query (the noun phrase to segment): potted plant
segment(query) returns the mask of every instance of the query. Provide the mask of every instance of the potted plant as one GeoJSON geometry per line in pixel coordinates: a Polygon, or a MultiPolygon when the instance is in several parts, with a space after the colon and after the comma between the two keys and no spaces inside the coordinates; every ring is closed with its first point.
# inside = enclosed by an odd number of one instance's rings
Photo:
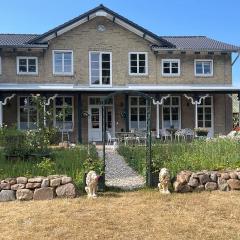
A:
{"type": "Polygon", "coordinates": [[[200,137],[207,137],[209,130],[206,128],[195,128],[194,130],[197,136],[200,137]]]}

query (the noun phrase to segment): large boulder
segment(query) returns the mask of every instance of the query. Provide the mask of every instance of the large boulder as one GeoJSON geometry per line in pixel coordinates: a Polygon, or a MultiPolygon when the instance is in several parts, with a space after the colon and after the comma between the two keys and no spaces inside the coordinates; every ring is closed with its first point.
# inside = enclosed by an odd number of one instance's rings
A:
{"type": "Polygon", "coordinates": [[[53,187],[57,187],[61,185],[61,178],[54,178],[56,179],[51,179],[50,182],[50,186],[53,187]]]}
{"type": "Polygon", "coordinates": [[[218,178],[217,173],[215,172],[211,172],[210,176],[210,180],[213,182],[217,182],[218,178]]]}
{"type": "Polygon", "coordinates": [[[240,180],[234,179],[229,179],[227,182],[231,189],[232,190],[240,190],[240,180]]]}
{"type": "Polygon", "coordinates": [[[236,172],[230,172],[229,175],[231,179],[238,179],[238,176],[236,172]]]}
{"type": "Polygon", "coordinates": [[[56,193],[58,197],[62,198],[66,197],[67,198],[75,198],[76,196],[76,187],[73,185],[75,184],[69,183],[68,184],[62,185],[56,188],[56,193]]]}
{"type": "Polygon", "coordinates": [[[49,187],[44,187],[46,188],[35,189],[33,197],[34,200],[52,200],[54,197],[54,193],[53,188],[49,187]]]}
{"type": "Polygon", "coordinates": [[[15,180],[17,180],[17,184],[25,184],[29,181],[28,180],[26,177],[19,177],[15,180]]]}
{"type": "Polygon", "coordinates": [[[221,178],[226,180],[230,179],[230,176],[228,172],[223,172],[225,173],[221,173],[221,178]]]}
{"type": "Polygon", "coordinates": [[[50,180],[48,179],[43,179],[42,183],[41,184],[41,188],[44,188],[49,187],[50,183],[50,180]]]}
{"type": "Polygon", "coordinates": [[[24,189],[25,188],[25,184],[15,184],[11,186],[11,190],[15,190],[15,191],[19,189],[24,189]]]}
{"type": "Polygon", "coordinates": [[[177,177],[176,181],[182,184],[184,184],[188,183],[189,180],[192,174],[192,172],[188,171],[181,171],[177,176],[177,177]]]}
{"type": "Polygon", "coordinates": [[[174,191],[177,192],[182,193],[191,192],[192,190],[191,186],[187,185],[189,184],[184,184],[180,182],[176,181],[175,183],[174,181],[173,188],[174,186],[174,191]]]}
{"type": "Polygon", "coordinates": [[[0,193],[0,202],[3,202],[12,201],[16,200],[15,191],[11,190],[2,190],[0,193]]]}
{"type": "Polygon", "coordinates": [[[209,191],[217,190],[218,186],[217,187],[217,183],[213,182],[207,182],[205,185],[205,189],[209,191]]]}
{"type": "Polygon", "coordinates": [[[33,199],[33,192],[31,190],[27,189],[21,189],[17,190],[16,194],[17,200],[24,201],[28,201],[33,199]]]}
{"type": "Polygon", "coordinates": [[[206,183],[211,181],[211,180],[208,174],[206,173],[204,173],[198,176],[199,178],[200,184],[202,185],[206,184],[206,183]]]}
{"type": "Polygon", "coordinates": [[[221,191],[229,191],[229,186],[227,182],[228,181],[220,177],[218,179],[218,189],[221,191]]]}
{"type": "Polygon", "coordinates": [[[61,181],[63,185],[66,184],[71,183],[72,182],[72,178],[70,177],[65,176],[63,177],[62,177],[61,181]]]}
{"type": "Polygon", "coordinates": [[[17,183],[17,182],[16,178],[7,178],[3,181],[10,184],[11,185],[13,185],[17,183]]]}
{"type": "Polygon", "coordinates": [[[11,187],[10,183],[9,183],[2,181],[0,184],[0,190],[10,190],[11,188],[11,187]]]}
{"type": "Polygon", "coordinates": [[[41,183],[39,182],[40,183],[36,182],[32,182],[34,183],[27,183],[26,186],[27,189],[31,189],[40,188],[41,187],[41,183]]]}
{"type": "Polygon", "coordinates": [[[197,187],[199,184],[199,182],[197,178],[191,177],[190,178],[188,184],[189,186],[193,187],[197,187]]]}
{"type": "Polygon", "coordinates": [[[41,183],[43,179],[42,177],[36,177],[34,178],[30,178],[28,179],[28,183],[41,183]]]}

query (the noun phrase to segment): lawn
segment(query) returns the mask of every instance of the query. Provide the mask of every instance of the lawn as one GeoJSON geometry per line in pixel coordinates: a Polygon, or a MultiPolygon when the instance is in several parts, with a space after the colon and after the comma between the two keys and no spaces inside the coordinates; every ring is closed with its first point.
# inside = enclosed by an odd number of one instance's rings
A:
{"type": "MultiPolygon", "coordinates": [[[[165,167],[169,169],[173,177],[177,175],[176,174],[182,170],[186,170],[197,171],[206,169],[208,170],[212,170],[233,169],[240,168],[240,142],[238,141],[223,139],[215,139],[210,141],[196,140],[192,142],[188,142],[158,143],[152,146],[152,152],[153,170],[157,172],[160,168],[165,167]]],[[[146,158],[146,150],[144,146],[125,146],[121,145],[119,149],[119,153],[123,156],[130,166],[143,175],[145,174],[146,158]]]]}
{"type": "Polygon", "coordinates": [[[81,197],[77,199],[61,199],[49,201],[13,202],[0,204],[1,228],[1,232],[0,239],[7,240],[39,239],[43,240],[48,239],[56,239],[60,240],[73,239],[141,239],[202,239],[206,240],[211,239],[240,239],[240,224],[239,220],[240,210],[240,192],[208,192],[185,194],[172,194],[168,196],[162,196],[155,190],[142,190],[134,192],[108,192],[101,195],[98,199],[90,200],[85,197],[81,197]]]}

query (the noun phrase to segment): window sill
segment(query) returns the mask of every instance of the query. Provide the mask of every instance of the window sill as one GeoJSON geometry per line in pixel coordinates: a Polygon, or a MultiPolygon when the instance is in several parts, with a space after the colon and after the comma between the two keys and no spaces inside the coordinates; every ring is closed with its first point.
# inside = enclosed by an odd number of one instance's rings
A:
{"type": "Polygon", "coordinates": [[[150,75],[146,74],[129,74],[130,77],[148,77],[150,75]]]}
{"type": "Polygon", "coordinates": [[[17,73],[18,76],[39,76],[39,74],[37,73],[17,73]]]}
{"type": "Polygon", "coordinates": [[[209,78],[214,77],[214,75],[195,75],[196,78],[209,78]]]}
{"type": "Polygon", "coordinates": [[[59,77],[58,76],[60,77],[64,76],[68,77],[72,77],[75,75],[72,73],[67,74],[69,73],[53,73],[53,76],[59,77]]]}
{"type": "Polygon", "coordinates": [[[169,78],[167,77],[172,78],[177,77],[181,77],[181,75],[179,74],[173,75],[175,74],[168,74],[170,75],[166,74],[162,74],[162,78],[163,77],[169,78]]]}

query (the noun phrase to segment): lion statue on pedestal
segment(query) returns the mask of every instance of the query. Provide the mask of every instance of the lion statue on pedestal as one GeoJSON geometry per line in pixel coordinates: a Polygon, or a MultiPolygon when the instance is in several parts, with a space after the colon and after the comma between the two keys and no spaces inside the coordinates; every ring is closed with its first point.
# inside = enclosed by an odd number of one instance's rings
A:
{"type": "Polygon", "coordinates": [[[85,191],[86,191],[89,198],[95,198],[97,197],[97,193],[96,195],[98,188],[98,181],[99,177],[96,173],[95,171],[92,171],[88,172],[88,173],[86,177],[86,184],[85,191]]]}
{"type": "Polygon", "coordinates": [[[170,194],[170,192],[168,188],[169,187],[170,179],[170,174],[168,169],[167,168],[163,168],[160,170],[159,177],[159,183],[158,185],[160,193],[165,194],[170,194]]]}

